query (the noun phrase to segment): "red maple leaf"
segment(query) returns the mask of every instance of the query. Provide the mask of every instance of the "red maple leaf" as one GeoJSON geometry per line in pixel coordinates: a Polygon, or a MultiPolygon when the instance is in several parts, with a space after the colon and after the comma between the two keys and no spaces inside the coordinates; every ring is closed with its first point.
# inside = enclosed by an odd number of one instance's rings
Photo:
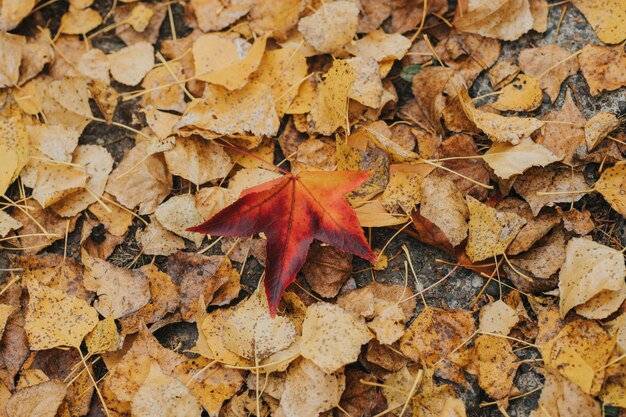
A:
{"type": "Polygon", "coordinates": [[[292,283],[306,260],[311,243],[315,239],[372,262],[377,257],[368,244],[355,213],[343,196],[364,182],[371,174],[366,171],[306,171],[295,175],[288,173],[281,177],[251,188],[243,192],[237,201],[224,209],[205,222],[187,230],[212,235],[245,237],[263,232],[267,239],[265,288],[271,316],[275,315],[279,301],[288,285],[292,283]]]}

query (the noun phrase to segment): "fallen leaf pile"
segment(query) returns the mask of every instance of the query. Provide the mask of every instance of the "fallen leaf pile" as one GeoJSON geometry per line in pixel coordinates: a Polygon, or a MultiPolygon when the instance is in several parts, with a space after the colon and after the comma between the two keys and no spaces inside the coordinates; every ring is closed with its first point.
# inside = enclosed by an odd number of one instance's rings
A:
{"type": "Polygon", "coordinates": [[[539,417],[626,416],[626,266],[624,258],[626,203],[626,139],[623,104],[626,91],[626,3],[622,0],[577,0],[549,3],[545,0],[188,0],[177,2],[74,0],[66,1],[0,0],[0,401],[0,416],[126,417],[363,416],[467,417],[496,414],[539,417]],[[402,232],[438,250],[437,268],[425,268],[421,255],[394,241],[402,232]],[[584,27],[592,38],[580,45],[561,25],[584,27]],[[435,287],[460,280],[451,294],[431,295],[435,287]],[[376,236],[395,228],[385,243],[376,236]],[[516,404],[530,399],[525,415],[516,404]]]}

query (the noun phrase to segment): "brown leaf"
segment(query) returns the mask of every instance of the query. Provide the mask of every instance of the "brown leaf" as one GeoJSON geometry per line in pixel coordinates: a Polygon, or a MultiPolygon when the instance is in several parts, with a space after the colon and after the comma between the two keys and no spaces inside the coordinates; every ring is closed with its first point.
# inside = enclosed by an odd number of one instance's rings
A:
{"type": "Polygon", "coordinates": [[[314,244],[309,251],[307,256],[307,260],[302,269],[305,278],[313,291],[325,298],[331,298],[337,295],[342,286],[352,273],[352,255],[343,252],[330,246],[323,246],[320,244],[314,244]]]}
{"type": "Polygon", "coordinates": [[[28,254],[33,254],[50,245],[54,242],[65,237],[66,230],[72,232],[76,224],[77,216],[69,219],[64,219],[51,211],[43,208],[35,201],[31,199],[24,202],[25,210],[17,210],[13,213],[13,217],[24,226],[19,229],[19,235],[26,235],[20,238],[20,245],[23,249],[23,253],[28,254]]]}
{"type": "Polygon", "coordinates": [[[520,52],[518,59],[519,65],[522,71],[529,76],[538,78],[541,89],[545,91],[553,102],[557,99],[562,82],[568,77],[577,73],[579,67],[578,62],[578,58],[568,51],[555,44],[548,44],[540,47],[525,49],[520,52]]]}
{"type": "Polygon", "coordinates": [[[84,280],[86,288],[97,293],[97,299],[94,303],[94,307],[105,317],[112,316],[117,319],[135,312],[148,303],[150,299],[150,292],[147,278],[141,271],[122,268],[116,266],[101,259],[91,257],[83,249],[82,254],[82,261],[85,266],[85,275],[84,280]]]}
{"type": "Polygon", "coordinates": [[[515,40],[519,38],[533,27],[533,18],[528,0],[504,0],[492,1],[485,0],[465,3],[466,10],[457,11],[454,23],[456,28],[463,32],[475,33],[486,36],[508,41],[515,40]]]}
{"type": "Polygon", "coordinates": [[[468,211],[466,203],[454,183],[445,177],[434,174],[425,177],[422,188],[422,198],[420,204],[420,215],[426,218],[437,226],[445,235],[452,246],[457,246],[467,237],[468,229],[467,219],[468,215],[468,211]]]}
{"type": "Polygon", "coordinates": [[[130,209],[139,208],[139,214],[148,214],[153,213],[164,198],[170,193],[172,185],[172,177],[168,170],[162,155],[149,155],[149,143],[145,141],[139,143],[127,153],[125,157],[110,175],[106,188],[107,192],[115,197],[119,203],[130,209]]]}
{"type": "Polygon", "coordinates": [[[589,86],[590,93],[594,96],[604,91],[612,91],[626,85],[626,73],[622,70],[626,65],[626,52],[622,46],[611,47],[596,45],[585,45],[579,58],[580,67],[583,75],[589,86]]]}
{"type": "Polygon", "coordinates": [[[503,338],[489,335],[481,335],[474,342],[473,358],[472,365],[478,378],[478,385],[492,398],[498,400],[509,396],[513,385],[514,379],[519,363],[508,340],[503,338]]]}
{"type": "Polygon", "coordinates": [[[16,391],[6,403],[6,412],[9,417],[28,417],[32,416],[45,417],[54,417],[66,395],[67,391],[64,383],[60,381],[47,381],[45,382],[16,391]]]}
{"type": "Polygon", "coordinates": [[[601,405],[589,395],[583,392],[578,386],[562,376],[557,372],[547,368],[543,372],[545,379],[544,387],[541,392],[541,395],[538,401],[538,409],[532,411],[530,417],[544,417],[547,412],[552,417],[566,417],[580,415],[584,415],[590,417],[601,417],[601,405]]]}
{"type": "Polygon", "coordinates": [[[515,191],[523,197],[529,204],[534,215],[538,214],[542,207],[547,205],[551,206],[557,203],[562,203],[580,200],[584,195],[583,191],[588,189],[582,173],[556,167],[548,167],[546,168],[531,168],[524,174],[518,177],[514,185],[515,191]],[[548,193],[555,193],[557,194],[538,195],[537,192],[548,193]]]}

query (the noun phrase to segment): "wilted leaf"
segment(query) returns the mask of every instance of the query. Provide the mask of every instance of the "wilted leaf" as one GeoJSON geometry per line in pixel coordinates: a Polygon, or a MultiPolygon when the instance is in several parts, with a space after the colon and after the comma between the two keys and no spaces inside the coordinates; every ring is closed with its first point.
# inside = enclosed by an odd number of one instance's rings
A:
{"type": "Polygon", "coordinates": [[[422,196],[420,204],[420,215],[426,218],[437,226],[445,235],[452,246],[457,246],[467,237],[468,229],[467,219],[468,215],[468,208],[461,194],[452,181],[444,177],[433,174],[426,177],[423,182],[422,189],[422,196]]]}
{"type": "Polygon", "coordinates": [[[239,304],[225,322],[222,332],[222,338],[226,347],[233,352],[247,359],[254,360],[262,360],[274,353],[287,348],[295,341],[296,334],[294,325],[288,317],[280,316],[273,318],[269,314],[266,300],[261,291],[257,291],[243,303],[239,304]]]}
{"type": "Polygon", "coordinates": [[[15,392],[8,400],[6,404],[6,415],[10,417],[54,417],[56,414],[67,393],[66,385],[60,381],[47,381],[35,385],[29,386],[15,392]]]}
{"type": "Polygon", "coordinates": [[[162,155],[153,155],[149,153],[149,144],[146,140],[138,143],[127,153],[125,157],[110,175],[106,187],[106,191],[115,197],[119,203],[130,209],[139,206],[139,214],[148,214],[153,213],[162,200],[170,193],[172,185],[172,177],[168,170],[162,155]]]}
{"type": "MultiPolygon", "coordinates": [[[[518,144],[524,139],[528,138],[534,132],[546,123],[534,118],[507,117],[492,113],[489,113],[476,108],[471,101],[466,91],[462,91],[460,99],[464,110],[468,118],[494,142],[508,142],[514,145],[518,144]]],[[[507,1],[515,1],[513,0],[504,0],[507,1]]]]}
{"type": "Polygon", "coordinates": [[[620,162],[615,165],[605,170],[600,178],[595,184],[594,189],[598,192],[610,203],[614,210],[621,214],[622,216],[626,216],[626,162],[620,162]]]}
{"type": "Polygon", "coordinates": [[[356,360],[363,344],[367,343],[372,337],[363,319],[333,304],[319,302],[308,307],[305,319],[302,325],[301,355],[315,363],[326,373],[331,373],[337,371],[343,366],[356,360]]]}
{"type": "Polygon", "coordinates": [[[460,18],[455,18],[454,25],[459,31],[479,34],[484,36],[491,37],[508,41],[515,40],[519,38],[533,27],[533,18],[528,0],[499,0],[495,1],[487,0],[479,0],[477,1],[467,2],[464,10],[459,14],[460,18]]]}
{"type": "Polygon", "coordinates": [[[134,86],[140,83],[144,77],[152,68],[154,64],[154,48],[149,42],[138,42],[130,46],[124,48],[114,53],[109,56],[110,68],[112,77],[117,81],[125,85],[134,86]]]}
{"type": "Polygon", "coordinates": [[[573,4],[583,13],[598,37],[603,42],[609,44],[614,44],[621,43],[626,37],[626,29],[623,22],[626,21],[626,9],[622,1],[618,0],[573,0],[573,4]]]}
{"type": "Polygon", "coordinates": [[[533,166],[545,166],[550,164],[559,160],[559,158],[543,146],[536,143],[531,139],[527,138],[517,145],[512,145],[508,143],[494,143],[490,149],[484,154],[483,159],[494,171],[497,176],[503,179],[508,179],[517,174],[521,174],[527,169],[533,166]]]}
{"type": "Polygon", "coordinates": [[[26,317],[25,329],[28,337],[31,350],[43,350],[61,346],[79,348],[83,339],[94,327],[98,321],[98,316],[96,310],[83,300],[71,295],[67,295],[59,290],[39,285],[35,280],[28,283],[29,301],[26,317]]]}
{"type": "Polygon", "coordinates": [[[583,47],[582,52],[579,58],[580,67],[583,75],[589,86],[590,92],[594,96],[603,91],[612,91],[626,85],[626,72],[622,71],[626,64],[626,52],[622,46],[611,47],[587,44],[583,47]]]}
{"type": "MultiPolygon", "coordinates": [[[[619,292],[625,287],[626,268],[622,254],[618,251],[590,240],[582,238],[572,238],[566,248],[566,258],[559,275],[560,303],[561,316],[564,317],[570,309],[587,303],[595,297],[601,295],[604,291],[619,292]]],[[[604,311],[599,315],[588,312],[595,318],[605,318],[614,311],[604,311]]],[[[616,310],[626,296],[626,295],[620,295],[621,301],[612,304],[616,310]]]]}
{"type": "Polygon", "coordinates": [[[306,261],[302,268],[302,273],[309,284],[312,290],[326,298],[330,298],[336,296],[343,285],[352,273],[352,255],[341,251],[330,246],[325,246],[318,244],[314,244],[308,253],[306,261]]]}
{"type": "Polygon", "coordinates": [[[336,60],[331,68],[326,74],[324,79],[318,86],[318,90],[312,105],[308,119],[310,128],[314,131],[326,135],[332,135],[340,126],[345,126],[348,100],[348,96],[356,75],[352,67],[347,60],[336,60]]]}
{"type": "Polygon", "coordinates": [[[535,109],[541,105],[543,95],[540,87],[540,83],[539,79],[522,74],[520,74],[509,84],[502,89],[497,100],[493,105],[495,109],[503,111],[530,111],[535,109]]]}
{"type": "Polygon", "coordinates": [[[541,89],[545,91],[553,102],[557,99],[562,82],[568,77],[577,73],[579,67],[578,62],[578,58],[568,51],[555,44],[548,44],[540,47],[525,49],[520,52],[518,59],[521,70],[529,76],[538,78],[541,89]]]}
{"type": "Polygon", "coordinates": [[[553,370],[547,368],[542,372],[545,378],[545,382],[538,403],[538,408],[531,413],[530,417],[545,417],[547,412],[552,417],[565,417],[583,415],[590,417],[598,417],[602,416],[600,404],[589,395],[583,392],[577,385],[553,370]]]}
{"type": "Polygon", "coordinates": [[[86,287],[97,294],[98,298],[94,303],[94,307],[105,317],[112,316],[117,319],[128,315],[138,310],[149,302],[150,298],[149,286],[146,277],[142,272],[118,267],[104,260],[91,257],[83,250],[82,259],[85,269],[84,283],[86,287]]]}
{"type": "Polygon", "coordinates": [[[331,53],[337,51],[353,39],[356,33],[359,11],[358,7],[354,2],[340,0],[330,3],[323,3],[321,7],[314,13],[301,19],[298,24],[298,30],[303,35],[305,40],[321,53],[331,53]]]}
{"type": "Polygon", "coordinates": [[[198,401],[184,384],[172,377],[163,373],[157,362],[152,362],[147,376],[132,399],[131,404],[132,415],[138,417],[199,417],[202,411],[201,407],[198,401]]]}

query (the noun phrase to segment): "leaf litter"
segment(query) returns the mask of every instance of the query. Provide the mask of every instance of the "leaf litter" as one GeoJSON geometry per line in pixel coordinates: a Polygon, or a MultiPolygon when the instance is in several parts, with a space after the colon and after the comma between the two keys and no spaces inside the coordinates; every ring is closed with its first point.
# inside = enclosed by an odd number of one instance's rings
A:
{"type": "Polygon", "coordinates": [[[405,415],[436,417],[488,415],[479,410],[494,406],[505,416],[519,398],[534,396],[529,416],[617,415],[626,402],[624,313],[626,294],[623,229],[626,210],[625,115],[594,109],[585,95],[600,97],[626,87],[623,0],[548,3],[543,0],[459,1],[341,1],[191,0],[182,4],[127,1],[109,7],[97,1],[44,2],[5,0],[0,2],[0,265],[0,414],[10,416],[236,416],[405,415]],[[447,253],[454,261],[442,278],[426,288],[407,247],[391,254],[390,244],[403,232],[447,253]],[[481,274],[486,283],[471,304],[434,298],[428,293],[462,266],[481,274]],[[557,33],[565,16],[575,12],[598,38],[576,50],[557,33]],[[164,342],[160,332],[182,326],[196,328],[197,337],[164,342]],[[122,144],[87,140],[96,127],[116,130],[122,144]],[[398,228],[387,244],[381,246],[365,228],[398,228]],[[530,367],[544,376],[544,385],[532,390],[522,382],[530,367]],[[478,405],[462,395],[469,387],[492,401],[478,405]],[[475,85],[484,73],[493,87],[486,93],[475,85]],[[520,43],[513,55],[502,54],[504,42],[520,43]],[[401,277],[392,283],[376,281],[378,272],[401,277]],[[354,278],[364,271],[374,279],[368,283],[354,278]]]}

